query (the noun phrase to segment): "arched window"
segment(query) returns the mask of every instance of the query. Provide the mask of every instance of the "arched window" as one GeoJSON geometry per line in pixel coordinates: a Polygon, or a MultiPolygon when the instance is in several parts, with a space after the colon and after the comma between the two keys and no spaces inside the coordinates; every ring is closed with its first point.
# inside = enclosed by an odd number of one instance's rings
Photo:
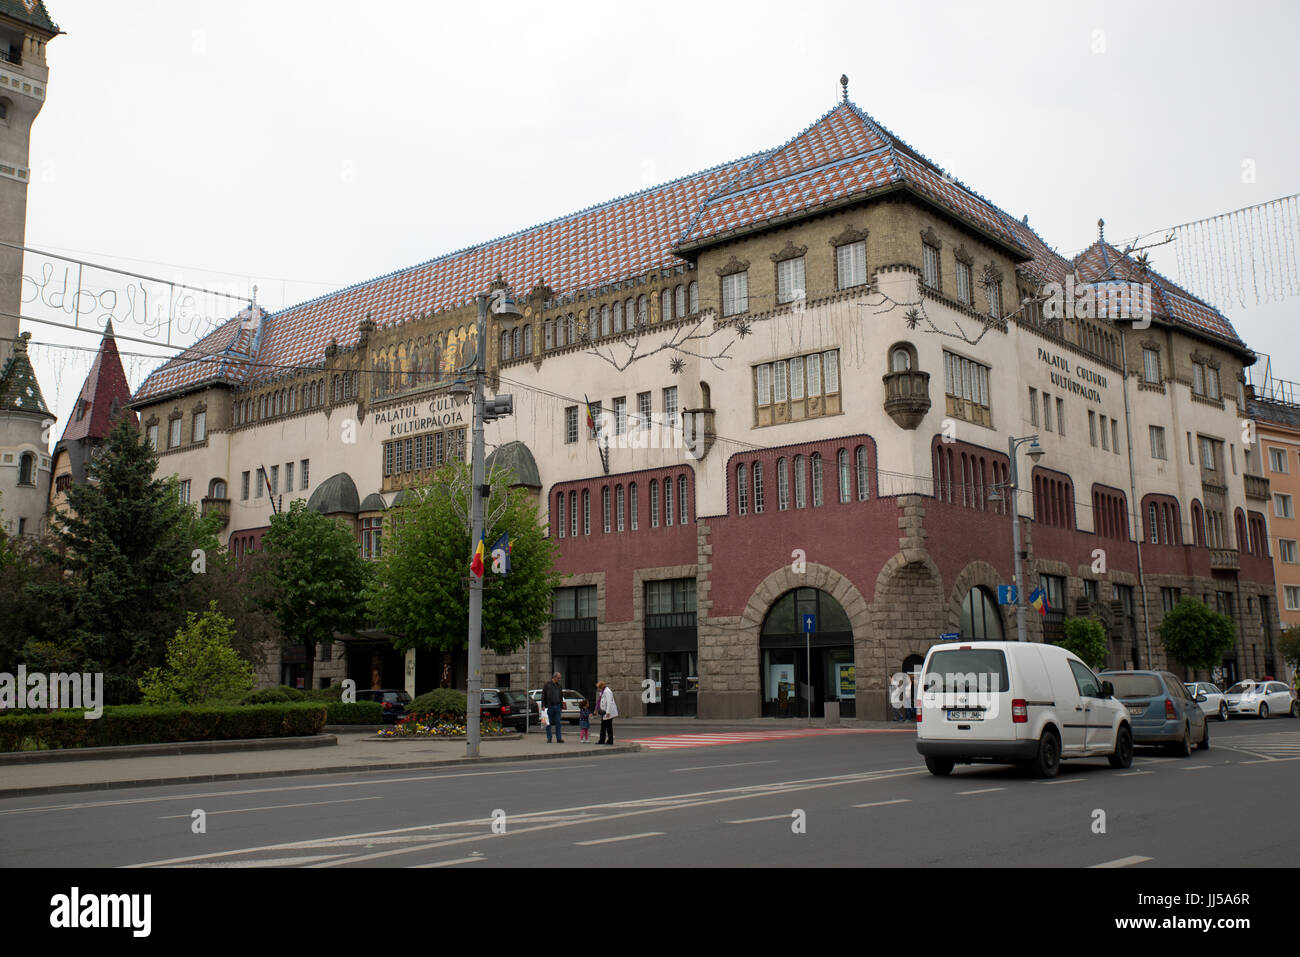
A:
{"type": "Polygon", "coordinates": [[[639,516],[638,485],[634,482],[629,484],[628,489],[630,526],[631,530],[637,530],[639,516]]]}
{"type": "Polygon", "coordinates": [[[568,343],[567,336],[567,325],[562,316],[555,321],[556,347],[560,348],[564,346],[568,343]]]}
{"type": "Polygon", "coordinates": [[[625,530],[625,490],[623,485],[620,484],[616,486],[616,530],[621,533],[625,530]]]}
{"type": "Polygon", "coordinates": [[[634,298],[630,297],[625,301],[625,327],[626,331],[632,331],[636,321],[635,302],[634,298]]]}
{"type": "Polygon", "coordinates": [[[501,333],[500,354],[501,361],[507,360],[511,357],[510,348],[511,340],[509,331],[504,331],[501,333]]]}
{"type": "Polygon", "coordinates": [[[686,291],[684,286],[680,284],[674,289],[675,309],[675,315],[678,319],[687,315],[686,291]]]}
{"type": "Polygon", "coordinates": [[[611,335],[610,307],[606,304],[600,307],[600,336],[606,336],[611,335]]]}
{"type": "Polygon", "coordinates": [[[557,529],[559,538],[564,538],[566,534],[565,492],[560,492],[557,496],[557,529]]]}
{"type": "Polygon", "coordinates": [[[610,490],[608,486],[602,486],[602,520],[603,532],[607,534],[611,531],[611,503],[610,490]]]}
{"type": "Polygon", "coordinates": [[[895,372],[909,371],[911,368],[911,356],[907,349],[901,347],[897,347],[891,352],[890,371],[895,372]]]}
{"type": "Polygon", "coordinates": [[[673,497],[673,482],[671,477],[666,477],[663,481],[664,519],[665,526],[670,527],[674,524],[673,497]]]}
{"type": "Polygon", "coordinates": [[[869,497],[870,486],[869,481],[867,452],[865,446],[859,445],[855,451],[856,464],[857,496],[859,501],[867,501],[869,497]]]}
{"type": "Polygon", "coordinates": [[[595,337],[598,333],[599,325],[598,311],[594,306],[588,309],[585,327],[583,331],[583,338],[588,340],[595,337]]]}
{"type": "Polygon", "coordinates": [[[664,289],[661,294],[661,321],[666,321],[672,317],[672,291],[668,289],[664,289]]]}
{"type": "Polygon", "coordinates": [[[748,506],[748,495],[747,466],[741,462],[736,468],[737,508],[737,514],[742,515],[747,514],[748,506]]]}
{"type": "Polygon", "coordinates": [[[578,520],[577,493],[574,491],[569,491],[570,530],[570,537],[576,537],[578,534],[578,520]]]}
{"type": "Polygon", "coordinates": [[[517,358],[523,354],[521,347],[521,342],[522,330],[519,328],[515,328],[512,333],[512,356],[517,358]]]}
{"type": "Polygon", "coordinates": [[[523,334],[523,354],[529,356],[533,354],[533,347],[532,326],[531,324],[524,327],[523,334]]]}
{"type": "Polygon", "coordinates": [[[789,487],[788,464],[786,458],[780,458],[777,462],[778,496],[778,511],[784,511],[789,509],[789,487]]]}
{"type": "Polygon", "coordinates": [[[36,471],[36,458],[34,454],[30,452],[26,452],[21,455],[20,462],[18,485],[35,485],[36,471]]]}
{"type": "Polygon", "coordinates": [[[554,348],[554,330],[553,321],[547,320],[544,324],[544,350],[548,351],[554,348]]]}
{"type": "Polygon", "coordinates": [[[216,499],[222,499],[226,498],[227,486],[223,479],[213,479],[210,483],[208,497],[216,499]]]}
{"type": "Polygon", "coordinates": [[[846,449],[840,448],[837,454],[837,463],[840,504],[847,504],[851,499],[850,474],[848,453],[846,449]]]}
{"type": "Polygon", "coordinates": [[[583,509],[583,535],[590,535],[590,491],[584,488],[582,497],[583,509]]]}
{"type": "Polygon", "coordinates": [[[815,452],[811,456],[812,480],[812,501],[813,507],[820,507],[824,504],[823,487],[823,477],[822,458],[819,452],[815,452]]]}
{"type": "Polygon", "coordinates": [[[578,333],[578,326],[577,317],[573,314],[569,314],[567,319],[568,333],[568,341],[570,345],[576,344],[579,340],[578,333]]]}
{"type": "Polygon", "coordinates": [[[680,525],[686,525],[689,521],[689,515],[687,491],[688,482],[686,476],[683,475],[678,478],[678,494],[680,518],[680,525]]]}
{"type": "Polygon", "coordinates": [[[1002,619],[996,603],[990,596],[986,589],[980,586],[973,586],[962,603],[960,630],[962,639],[999,641],[1004,640],[1002,619]]]}
{"type": "Polygon", "coordinates": [[[795,456],[793,465],[795,484],[795,508],[800,509],[807,507],[807,482],[804,456],[795,456]]]}
{"type": "Polygon", "coordinates": [[[615,302],[613,310],[613,334],[619,334],[623,332],[623,306],[622,302],[615,302]]]}
{"type": "Polygon", "coordinates": [[[694,314],[699,312],[699,290],[697,281],[692,281],[689,286],[689,314],[694,314]]]}
{"type": "Polygon", "coordinates": [[[648,295],[642,294],[637,301],[636,324],[640,327],[645,327],[649,321],[649,314],[648,295]]]}
{"type": "Polygon", "coordinates": [[[753,494],[754,514],[761,514],[764,510],[764,498],[763,475],[762,463],[757,461],[753,463],[752,477],[753,481],[753,494]]]}
{"type": "Polygon", "coordinates": [[[659,527],[659,509],[658,484],[657,480],[651,479],[649,486],[649,499],[650,505],[651,527],[655,528],[659,527]]]}

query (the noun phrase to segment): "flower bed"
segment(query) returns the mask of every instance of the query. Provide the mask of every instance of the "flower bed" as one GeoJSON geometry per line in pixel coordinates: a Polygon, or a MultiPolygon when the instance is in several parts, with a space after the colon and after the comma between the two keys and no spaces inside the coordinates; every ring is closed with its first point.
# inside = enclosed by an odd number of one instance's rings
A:
{"type": "MultiPolygon", "coordinates": [[[[466,733],[465,721],[464,717],[450,714],[419,714],[409,715],[392,726],[377,730],[377,736],[381,738],[441,738],[464,737],[466,733]]],[[[510,736],[512,732],[504,729],[498,720],[482,718],[480,722],[480,736],[485,737],[503,737],[510,736]]]]}

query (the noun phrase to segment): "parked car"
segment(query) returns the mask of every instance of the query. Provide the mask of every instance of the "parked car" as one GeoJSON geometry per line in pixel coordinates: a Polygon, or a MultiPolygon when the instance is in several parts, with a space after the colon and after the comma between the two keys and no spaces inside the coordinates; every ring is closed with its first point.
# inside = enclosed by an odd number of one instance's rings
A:
{"type": "Polygon", "coordinates": [[[1227,721],[1229,716],[1229,709],[1224,692],[1216,685],[1211,682],[1185,682],[1184,686],[1192,697],[1198,701],[1203,712],[1207,715],[1214,715],[1221,721],[1227,721]],[[1199,695],[1205,695],[1205,700],[1201,701],[1199,695]]]}
{"type": "Polygon", "coordinates": [[[1106,756],[1113,768],[1128,768],[1132,762],[1133,740],[1128,710],[1112,697],[1112,689],[1102,681],[1075,655],[1055,645],[1013,642],[947,642],[930,648],[923,668],[917,720],[917,747],[932,775],[947,776],[957,763],[1008,763],[1028,765],[1041,777],[1055,777],[1063,758],[1106,756]]]}
{"type": "Polygon", "coordinates": [[[1300,718],[1300,705],[1295,692],[1282,682],[1246,680],[1238,683],[1229,688],[1225,695],[1230,713],[1235,715],[1252,714],[1260,718],[1267,718],[1273,715],[1283,715],[1300,718]]]}
{"type": "MultiPolygon", "coordinates": [[[[564,688],[562,692],[562,710],[561,715],[562,719],[572,725],[576,725],[579,720],[581,702],[586,699],[586,696],[572,689],[564,688]]],[[[541,689],[533,689],[528,693],[540,710],[540,705],[542,693],[541,689]]]]}
{"type": "Polygon", "coordinates": [[[506,689],[485,688],[480,690],[480,716],[500,721],[503,726],[522,732],[527,731],[528,714],[527,699],[523,692],[506,689]]]}
{"type": "Polygon", "coordinates": [[[384,708],[383,723],[394,724],[406,716],[406,710],[413,698],[403,689],[367,689],[356,691],[356,698],[357,702],[366,701],[380,702],[384,708]]]}
{"type": "Polygon", "coordinates": [[[1182,757],[1190,755],[1194,741],[1198,749],[1205,750],[1209,747],[1208,720],[1200,705],[1206,702],[1207,696],[1203,694],[1191,695],[1183,682],[1170,673],[1161,671],[1104,671],[1100,676],[1112,684],[1116,698],[1126,707],[1131,717],[1134,743],[1163,745],[1182,757]]]}

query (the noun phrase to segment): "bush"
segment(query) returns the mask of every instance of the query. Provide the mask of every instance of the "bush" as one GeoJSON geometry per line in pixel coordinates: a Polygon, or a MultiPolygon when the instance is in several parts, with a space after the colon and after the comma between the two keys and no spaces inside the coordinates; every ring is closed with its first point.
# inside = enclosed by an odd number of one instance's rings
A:
{"type": "Polygon", "coordinates": [[[1104,666],[1107,652],[1106,636],[1104,627],[1099,620],[1089,618],[1067,618],[1064,622],[1065,638],[1055,643],[1077,656],[1092,669],[1097,670],[1104,666]]]}
{"type": "Polygon", "coordinates": [[[71,709],[48,713],[27,713],[0,717],[0,751],[16,751],[25,748],[75,748],[190,741],[228,740],[317,735],[326,722],[327,707],[311,703],[289,703],[243,707],[122,705],[105,707],[99,719],[87,720],[82,709],[71,709]]]}
{"type": "Polygon", "coordinates": [[[239,703],[243,705],[268,704],[294,702],[303,700],[301,691],[282,685],[256,691],[244,697],[239,703]]]}
{"type": "Polygon", "coordinates": [[[417,697],[406,708],[407,714],[429,714],[446,715],[465,719],[467,697],[465,692],[448,688],[438,688],[417,697]]]}
{"type": "Polygon", "coordinates": [[[367,725],[383,723],[384,708],[380,702],[362,701],[354,703],[345,703],[337,701],[332,701],[325,704],[327,711],[327,725],[367,725]]]}
{"type": "Polygon", "coordinates": [[[151,668],[138,682],[143,701],[146,705],[199,704],[238,698],[252,690],[255,683],[254,667],[240,657],[231,645],[235,636],[232,620],[220,614],[213,600],[201,617],[190,611],[184,624],[167,643],[165,668],[151,668]]]}
{"type": "Polygon", "coordinates": [[[298,692],[302,700],[322,702],[341,702],[342,684],[321,688],[307,689],[298,692]]]}

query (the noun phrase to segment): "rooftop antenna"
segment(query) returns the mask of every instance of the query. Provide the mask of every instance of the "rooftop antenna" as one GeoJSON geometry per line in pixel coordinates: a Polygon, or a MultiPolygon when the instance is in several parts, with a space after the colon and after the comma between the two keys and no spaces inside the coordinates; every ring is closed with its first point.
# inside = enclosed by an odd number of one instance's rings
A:
{"type": "Polygon", "coordinates": [[[846,104],[848,103],[848,87],[849,79],[846,74],[842,74],[840,78],[840,84],[842,88],[842,102],[846,104]]]}

